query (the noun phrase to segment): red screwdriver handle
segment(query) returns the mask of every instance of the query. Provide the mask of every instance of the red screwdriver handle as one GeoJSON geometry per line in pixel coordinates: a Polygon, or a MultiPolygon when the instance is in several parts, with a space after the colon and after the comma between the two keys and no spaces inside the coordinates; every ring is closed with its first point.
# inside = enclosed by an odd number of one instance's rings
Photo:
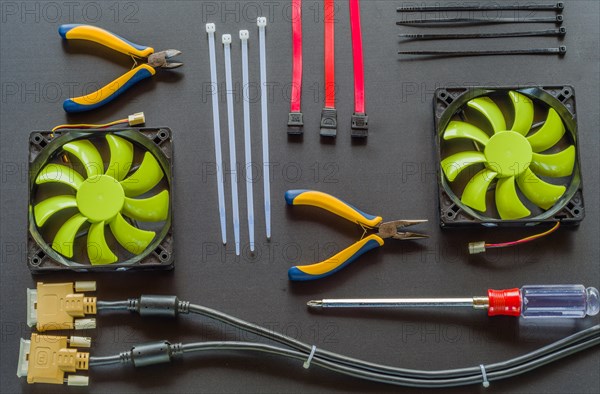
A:
{"type": "Polygon", "coordinates": [[[488,296],[489,302],[488,315],[491,316],[501,315],[516,316],[520,316],[521,312],[522,300],[520,289],[516,288],[511,289],[499,290],[488,289],[488,296]]]}

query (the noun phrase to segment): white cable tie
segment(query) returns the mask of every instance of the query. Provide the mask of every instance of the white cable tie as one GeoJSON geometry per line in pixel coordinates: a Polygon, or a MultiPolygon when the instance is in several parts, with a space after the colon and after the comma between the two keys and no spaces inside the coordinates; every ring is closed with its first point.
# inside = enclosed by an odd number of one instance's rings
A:
{"type": "Polygon", "coordinates": [[[481,374],[482,372],[482,377],[483,381],[482,384],[484,388],[488,388],[490,386],[490,382],[488,381],[486,372],[485,367],[483,364],[480,364],[481,374]]]}
{"type": "Polygon", "coordinates": [[[252,146],[251,135],[250,108],[249,73],[248,48],[249,30],[240,30],[239,34],[241,42],[242,58],[243,101],[244,119],[244,130],[245,170],[246,185],[247,201],[247,212],[249,233],[250,251],[255,252],[254,223],[254,206],[251,150],[252,146]]]}
{"type": "Polygon", "coordinates": [[[315,354],[317,347],[314,345],[313,345],[310,353],[308,359],[304,362],[303,366],[306,370],[307,369],[310,367],[310,364],[315,354]]]}
{"type": "Polygon", "coordinates": [[[238,257],[240,254],[240,224],[239,213],[238,190],[237,165],[235,134],[235,127],[234,108],[231,60],[231,46],[232,38],[230,34],[224,34],[222,37],[222,42],[224,46],[225,68],[226,85],[229,138],[230,170],[233,212],[233,223],[234,229],[235,251],[238,257]]]}
{"type": "Polygon", "coordinates": [[[222,241],[224,245],[227,243],[226,232],[226,213],[224,191],[224,183],[223,166],[221,142],[221,134],[219,108],[219,103],[218,82],[216,61],[215,40],[215,34],[216,28],[214,23],[207,23],[206,27],[209,43],[209,56],[210,64],[211,84],[214,90],[212,94],[213,120],[213,126],[215,155],[217,178],[219,211],[222,241]]]}
{"type": "Polygon", "coordinates": [[[263,160],[263,177],[264,199],[265,218],[266,228],[266,236],[269,241],[271,237],[271,207],[270,184],[269,139],[268,116],[268,101],[266,59],[266,37],[265,30],[267,23],[266,17],[257,17],[257,25],[259,29],[259,49],[260,71],[261,95],[262,140],[263,160]]]}

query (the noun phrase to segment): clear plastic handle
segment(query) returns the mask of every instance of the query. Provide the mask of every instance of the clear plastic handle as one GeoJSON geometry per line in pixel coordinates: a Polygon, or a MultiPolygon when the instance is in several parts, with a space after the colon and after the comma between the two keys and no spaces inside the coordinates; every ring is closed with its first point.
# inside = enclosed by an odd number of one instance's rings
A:
{"type": "Polygon", "coordinates": [[[525,318],[581,318],[598,314],[600,309],[600,298],[598,290],[592,287],[585,288],[583,285],[531,285],[521,287],[522,304],[521,315],[525,318]]]}

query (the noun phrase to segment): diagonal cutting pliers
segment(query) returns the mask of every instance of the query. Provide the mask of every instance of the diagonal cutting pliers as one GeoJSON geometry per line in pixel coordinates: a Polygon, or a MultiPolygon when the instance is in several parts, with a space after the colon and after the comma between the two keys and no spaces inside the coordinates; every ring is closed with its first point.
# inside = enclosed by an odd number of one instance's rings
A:
{"type": "Polygon", "coordinates": [[[360,225],[364,229],[363,237],[357,242],[328,259],[311,265],[295,266],[289,269],[288,274],[290,281],[308,281],[322,278],[331,275],[349,265],[365,252],[384,245],[384,239],[390,238],[401,240],[416,240],[429,237],[424,234],[399,231],[403,228],[426,222],[428,220],[399,220],[382,223],[384,219],[380,216],[375,216],[367,214],[333,196],[322,192],[306,190],[290,190],[285,193],[285,198],[288,205],[307,205],[322,208],[347,220],[360,225]],[[367,231],[375,230],[376,233],[367,235],[367,231]]]}
{"type": "Polygon", "coordinates": [[[92,41],[124,54],[131,56],[134,61],[134,68],[95,92],[82,96],[65,100],[63,104],[64,110],[69,113],[88,111],[99,107],[113,100],[136,83],[155,74],[157,68],[173,69],[184,64],[170,61],[170,59],[180,54],[180,50],[170,49],[157,52],[151,47],[135,44],[117,35],[98,27],[81,24],[66,24],[59,27],[59,33],[62,38],[68,40],[83,40],[92,41]],[[147,63],[137,64],[138,59],[147,59],[147,63]]]}

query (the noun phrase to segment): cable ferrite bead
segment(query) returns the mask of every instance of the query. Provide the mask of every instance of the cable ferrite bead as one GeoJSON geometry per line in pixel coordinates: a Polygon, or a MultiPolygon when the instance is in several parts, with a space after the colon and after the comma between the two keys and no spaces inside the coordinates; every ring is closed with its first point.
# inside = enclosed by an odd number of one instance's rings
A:
{"type": "Polygon", "coordinates": [[[180,301],[176,296],[164,295],[143,295],[138,299],[130,299],[129,302],[128,310],[139,313],[142,316],[170,317],[175,318],[180,313],[189,314],[189,302],[185,301],[180,301]]]}

